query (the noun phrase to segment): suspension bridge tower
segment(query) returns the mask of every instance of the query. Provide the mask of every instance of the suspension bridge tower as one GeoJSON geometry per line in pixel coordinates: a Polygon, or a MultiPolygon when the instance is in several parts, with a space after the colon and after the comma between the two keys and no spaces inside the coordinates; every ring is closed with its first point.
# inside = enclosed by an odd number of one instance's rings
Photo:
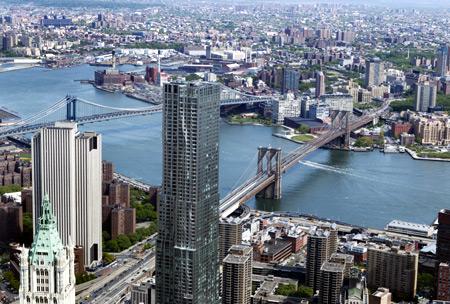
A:
{"type": "Polygon", "coordinates": [[[257,175],[261,176],[265,174],[268,176],[274,176],[274,181],[268,186],[264,189],[259,192],[256,196],[260,198],[273,199],[281,199],[281,178],[282,174],[281,159],[282,153],[280,148],[263,147],[259,147],[258,150],[257,175]]]}

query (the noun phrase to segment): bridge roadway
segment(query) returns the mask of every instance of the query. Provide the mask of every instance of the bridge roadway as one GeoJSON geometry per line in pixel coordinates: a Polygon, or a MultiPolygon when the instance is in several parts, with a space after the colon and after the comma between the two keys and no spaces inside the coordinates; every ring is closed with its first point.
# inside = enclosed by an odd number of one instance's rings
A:
{"type": "MultiPolygon", "coordinates": [[[[138,110],[127,109],[122,111],[118,111],[77,117],[74,121],[80,125],[116,119],[139,116],[149,115],[162,112],[162,104],[146,108],[136,109],[138,110]]],[[[15,126],[5,127],[4,129],[0,128],[0,139],[9,136],[15,136],[37,132],[40,128],[47,127],[54,125],[55,121],[29,124],[18,122],[18,126],[14,127],[15,126]]],[[[273,101],[273,98],[269,97],[258,97],[256,96],[252,98],[231,99],[221,100],[221,106],[226,106],[244,104],[249,104],[273,101]]],[[[51,114],[54,109],[61,105],[61,101],[43,112],[45,114],[51,114]]]]}
{"type": "MultiPolygon", "coordinates": [[[[275,182],[275,178],[274,174],[268,175],[266,171],[251,178],[220,200],[220,213],[222,217],[226,217],[233,213],[238,208],[260,192],[265,189],[270,185],[275,182]]],[[[331,129],[318,137],[294,150],[284,157],[282,158],[281,167],[282,174],[297,164],[309,154],[324,145],[345,134],[347,130],[343,129],[331,129]]],[[[389,106],[389,103],[385,103],[379,110],[353,120],[349,121],[349,127],[350,131],[358,129],[371,122],[375,118],[387,110],[389,106]]]]}

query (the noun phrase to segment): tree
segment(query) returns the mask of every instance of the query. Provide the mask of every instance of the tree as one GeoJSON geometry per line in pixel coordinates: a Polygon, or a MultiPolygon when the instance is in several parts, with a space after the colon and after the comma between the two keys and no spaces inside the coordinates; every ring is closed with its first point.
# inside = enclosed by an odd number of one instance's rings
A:
{"type": "Polygon", "coordinates": [[[310,132],[310,128],[306,125],[304,124],[300,124],[300,126],[295,130],[298,132],[304,134],[304,133],[308,133],[310,132]]]}
{"type": "Polygon", "coordinates": [[[6,193],[17,192],[21,191],[22,189],[22,187],[18,185],[9,185],[7,186],[0,186],[0,196],[6,193]]]}
{"type": "Polygon", "coordinates": [[[107,265],[111,263],[116,260],[116,257],[113,255],[109,253],[105,252],[104,251],[102,259],[104,263],[105,264],[107,265]]]}
{"type": "Polygon", "coordinates": [[[128,236],[124,235],[119,235],[116,240],[118,245],[121,251],[122,250],[129,248],[132,245],[130,240],[128,236]]]}
{"type": "Polygon", "coordinates": [[[106,242],[104,247],[105,251],[114,252],[119,252],[120,250],[120,248],[117,241],[115,240],[110,240],[106,242]]]}
{"type": "Polygon", "coordinates": [[[355,147],[372,147],[374,143],[372,138],[367,136],[364,136],[357,139],[354,144],[355,147]]]}
{"type": "Polygon", "coordinates": [[[310,287],[305,286],[301,285],[300,285],[297,290],[298,292],[298,296],[302,298],[311,298],[313,295],[313,289],[310,287]]]}
{"type": "Polygon", "coordinates": [[[33,222],[31,213],[27,212],[23,214],[23,226],[22,239],[22,243],[28,246],[31,245],[33,237],[33,222]]]}
{"type": "Polygon", "coordinates": [[[185,77],[186,79],[186,81],[196,81],[201,79],[203,78],[198,75],[194,73],[192,74],[190,74],[185,77]]]}

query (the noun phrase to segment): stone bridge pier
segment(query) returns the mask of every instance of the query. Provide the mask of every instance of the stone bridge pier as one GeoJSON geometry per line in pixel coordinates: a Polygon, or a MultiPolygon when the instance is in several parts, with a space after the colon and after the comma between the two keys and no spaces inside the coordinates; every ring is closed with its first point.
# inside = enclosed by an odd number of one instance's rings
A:
{"type": "Polygon", "coordinates": [[[275,181],[257,194],[256,197],[260,198],[273,199],[281,199],[281,182],[282,170],[281,166],[282,158],[281,160],[282,153],[280,148],[263,147],[259,147],[258,150],[257,175],[261,176],[265,174],[268,176],[274,175],[275,181]]]}

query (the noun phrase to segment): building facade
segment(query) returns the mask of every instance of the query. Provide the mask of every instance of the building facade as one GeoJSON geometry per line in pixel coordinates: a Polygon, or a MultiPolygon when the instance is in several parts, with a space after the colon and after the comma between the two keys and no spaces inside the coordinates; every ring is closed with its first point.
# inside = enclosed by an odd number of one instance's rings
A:
{"type": "Polygon", "coordinates": [[[343,285],[344,279],[345,265],[341,263],[335,262],[326,262],[321,266],[320,273],[321,278],[320,281],[319,304],[337,304],[341,303],[341,292],[343,285]]]}
{"type": "Polygon", "coordinates": [[[365,87],[367,88],[371,86],[378,86],[382,84],[385,80],[384,69],[384,63],[378,58],[374,58],[370,60],[369,59],[366,63],[365,78],[365,87]]]}
{"type": "Polygon", "coordinates": [[[163,91],[164,96],[163,115],[163,181],[160,202],[158,208],[158,235],[156,251],[156,271],[157,303],[162,304],[219,304],[219,269],[218,248],[219,194],[218,185],[220,87],[214,84],[204,83],[165,83],[163,91]]]}
{"type": "Polygon", "coordinates": [[[369,288],[377,288],[381,286],[389,288],[394,297],[405,300],[410,300],[414,298],[416,294],[418,267],[418,253],[406,252],[397,248],[392,248],[385,246],[374,246],[368,249],[368,261],[367,280],[369,288]]]}
{"type": "Polygon", "coordinates": [[[30,249],[22,248],[20,256],[20,279],[19,298],[20,304],[38,304],[42,303],[63,304],[75,304],[75,282],[73,245],[64,246],[59,236],[56,219],[53,213],[49,199],[46,195],[43,200],[39,222],[34,241],[30,249]]]}
{"type": "Polygon", "coordinates": [[[68,245],[70,240],[84,248],[84,259],[86,267],[98,265],[102,256],[102,241],[101,222],[102,184],[101,180],[102,174],[101,160],[102,156],[101,136],[93,132],[78,133],[76,124],[71,122],[57,122],[55,126],[41,129],[33,138],[32,144],[33,190],[33,227],[35,232],[41,212],[38,202],[43,199],[43,194],[47,193],[50,199],[54,204],[55,215],[59,220],[57,224],[60,237],[64,245],[68,245]]]}
{"type": "Polygon", "coordinates": [[[435,82],[426,81],[418,84],[416,90],[416,96],[415,110],[419,112],[428,112],[430,108],[434,108],[436,105],[437,92],[438,88],[435,82]]]}
{"type": "Polygon", "coordinates": [[[253,252],[252,247],[241,245],[233,245],[229,250],[228,254],[223,261],[223,274],[222,297],[222,304],[251,304],[252,286],[252,264],[253,252]]]}
{"type": "Polygon", "coordinates": [[[309,287],[313,288],[313,291],[316,291],[320,289],[320,273],[322,265],[327,261],[328,261],[332,254],[337,251],[337,230],[332,228],[327,230],[321,229],[313,229],[310,233],[307,244],[306,276],[306,282],[309,287]]]}
{"type": "Polygon", "coordinates": [[[324,71],[320,71],[316,73],[316,81],[315,94],[316,98],[318,98],[323,95],[325,94],[325,76],[323,72],[324,71]]]}
{"type": "Polygon", "coordinates": [[[443,77],[444,77],[449,74],[450,70],[450,46],[448,45],[443,45],[439,48],[438,53],[437,68],[437,72],[438,76],[443,77]]]}

